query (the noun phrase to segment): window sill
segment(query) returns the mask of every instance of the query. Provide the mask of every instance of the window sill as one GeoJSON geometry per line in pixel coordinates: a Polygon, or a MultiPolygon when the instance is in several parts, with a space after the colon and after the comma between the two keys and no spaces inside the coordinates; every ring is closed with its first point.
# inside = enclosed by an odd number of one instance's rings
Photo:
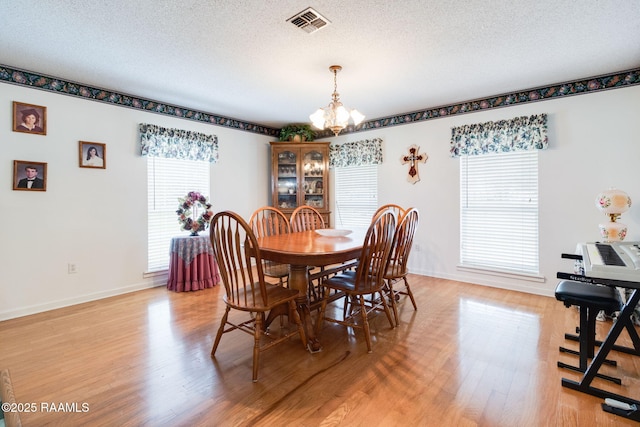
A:
{"type": "Polygon", "coordinates": [[[522,273],[510,271],[484,268],[461,265],[456,265],[457,270],[488,275],[495,276],[510,278],[542,283],[546,281],[545,277],[538,274],[522,273]]]}
{"type": "Polygon", "coordinates": [[[143,274],[143,279],[150,278],[166,275],[164,276],[168,275],[168,269],[164,269],[166,270],[161,270],[149,272],[144,272],[143,274]]]}

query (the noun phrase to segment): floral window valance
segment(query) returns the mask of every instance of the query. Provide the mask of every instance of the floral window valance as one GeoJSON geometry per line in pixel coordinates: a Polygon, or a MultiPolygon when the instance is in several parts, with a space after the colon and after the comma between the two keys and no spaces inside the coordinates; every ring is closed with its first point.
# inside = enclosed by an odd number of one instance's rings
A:
{"type": "Polygon", "coordinates": [[[548,145],[547,132],[547,114],[517,117],[513,119],[467,125],[452,128],[451,146],[450,151],[451,157],[456,157],[464,155],[476,155],[517,151],[524,151],[538,149],[546,149],[548,145]]]}
{"type": "Polygon", "coordinates": [[[184,160],[205,161],[212,163],[218,162],[218,141],[217,136],[184,130],[166,128],[150,124],[139,124],[140,135],[141,151],[142,156],[172,158],[184,160]]]}
{"type": "Polygon", "coordinates": [[[340,167],[359,166],[381,164],[383,159],[382,154],[382,139],[378,138],[366,140],[341,144],[331,144],[329,148],[329,164],[330,168],[340,167]]]}

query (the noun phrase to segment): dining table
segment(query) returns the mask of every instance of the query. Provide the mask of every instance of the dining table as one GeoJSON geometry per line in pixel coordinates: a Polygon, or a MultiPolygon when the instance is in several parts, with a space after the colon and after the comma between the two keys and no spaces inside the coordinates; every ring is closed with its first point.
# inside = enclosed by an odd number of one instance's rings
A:
{"type": "Polygon", "coordinates": [[[290,288],[299,290],[299,295],[296,300],[297,306],[307,337],[309,351],[313,353],[321,350],[322,346],[315,335],[308,296],[309,278],[310,267],[319,267],[344,263],[358,258],[362,250],[366,229],[356,229],[347,234],[338,230],[324,229],[325,231],[314,230],[267,236],[256,238],[263,259],[289,265],[289,271],[288,284],[290,288]]]}

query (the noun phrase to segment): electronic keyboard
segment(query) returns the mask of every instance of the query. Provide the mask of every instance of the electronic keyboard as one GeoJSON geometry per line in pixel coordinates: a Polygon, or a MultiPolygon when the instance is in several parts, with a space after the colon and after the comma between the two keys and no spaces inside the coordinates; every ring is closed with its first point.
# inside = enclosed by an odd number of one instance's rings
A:
{"type": "Polygon", "coordinates": [[[592,277],[627,281],[640,282],[640,242],[597,242],[593,243],[579,244],[583,259],[585,275],[592,277]]]}

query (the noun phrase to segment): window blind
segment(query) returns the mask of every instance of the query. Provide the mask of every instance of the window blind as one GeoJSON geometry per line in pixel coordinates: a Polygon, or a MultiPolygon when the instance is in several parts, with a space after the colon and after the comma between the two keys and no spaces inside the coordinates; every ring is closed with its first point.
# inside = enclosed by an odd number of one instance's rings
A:
{"type": "Polygon", "coordinates": [[[189,191],[196,191],[208,196],[210,189],[210,163],[202,161],[183,160],[171,158],[153,157],[147,157],[148,165],[148,272],[154,272],[168,269],[170,256],[170,241],[173,236],[188,233],[181,230],[176,212],[179,206],[179,198],[186,196],[189,191]]]}
{"type": "Polygon", "coordinates": [[[464,266],[527,274],[539,274],[538,231],[538,150],[531,150],[497,154],[492,154],[460,157],[460,219],[461,223],[460,262],[464,266]]]}
{"type": "Polygon", "coordinates": [[[366,228],[370,225],[372,217],[378,207],[377,198],[377,181],[378,169],[376,164],[371,165],[344,167],[337,167],[334,169],[335,185],[336,211],[334,216],[336,228],[345,229],[362,228],[366,228]]]}

